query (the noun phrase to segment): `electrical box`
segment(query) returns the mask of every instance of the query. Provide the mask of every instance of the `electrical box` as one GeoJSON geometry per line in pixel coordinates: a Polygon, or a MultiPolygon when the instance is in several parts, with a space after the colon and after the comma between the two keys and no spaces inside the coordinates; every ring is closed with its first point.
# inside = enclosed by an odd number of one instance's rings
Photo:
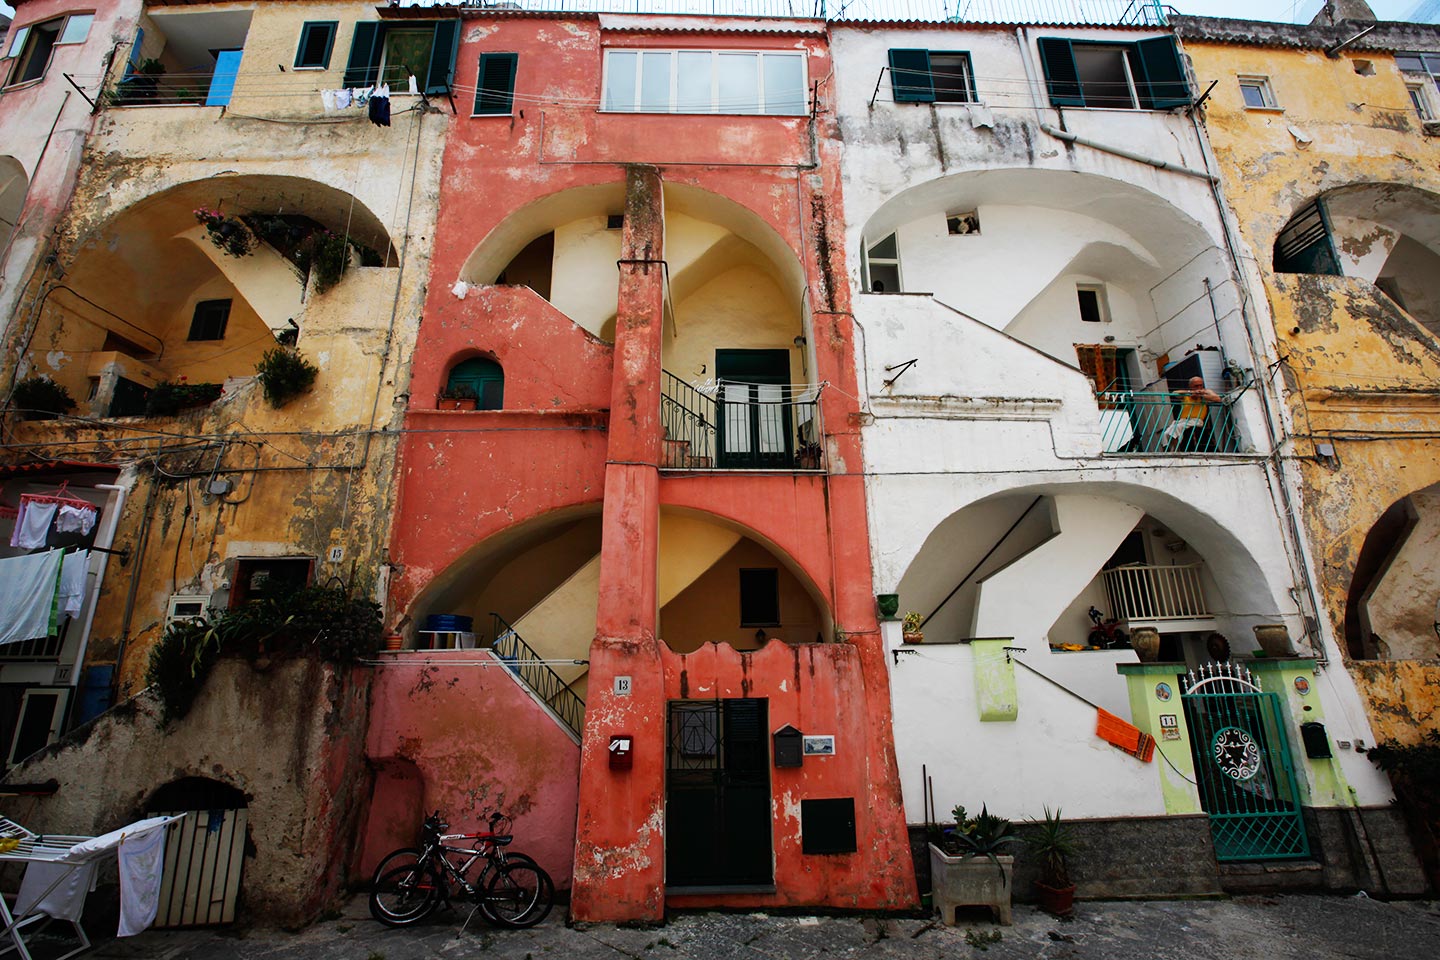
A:
{"type": "Polygon", "coordinates": [[[633,737],[627,734],[611,735],[609,742],[609,768],[613,770],[630,770],[633,765],[633,737]]]}
{"type": "Polygon", "coordinates": [[[1316,721],[1310,721],[1300,724],[1301,735],[1307,758],[1312,759],[1326,759],[1331,758],[1332,754],[1324,724],[1316,721]]]}
{"type": "Polygon", "coordinates": [[[775,768],[801,767],[803,760],[803,737],[801,731],[787,724],[773,734],[773,760],[775,768]]]}

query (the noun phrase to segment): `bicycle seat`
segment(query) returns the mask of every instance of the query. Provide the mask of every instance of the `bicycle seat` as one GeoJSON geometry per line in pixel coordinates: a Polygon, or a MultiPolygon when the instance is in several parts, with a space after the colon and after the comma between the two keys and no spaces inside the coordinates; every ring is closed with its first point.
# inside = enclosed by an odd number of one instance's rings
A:
{"type": "Polygon", "coordinates": [[[497,846],[502,846],[510,844],[513,840],[513,836],[509,835],[497,835],[490,838],[490,841],[497,846]]]}

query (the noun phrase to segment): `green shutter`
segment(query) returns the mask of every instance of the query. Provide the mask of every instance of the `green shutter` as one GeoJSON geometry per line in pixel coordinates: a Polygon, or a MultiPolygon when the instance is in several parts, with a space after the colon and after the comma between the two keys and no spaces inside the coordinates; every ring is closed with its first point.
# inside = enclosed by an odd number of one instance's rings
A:
{"type": "MultiPolygon", "coordinates": [[[[1174,38],[1167,36],[1138,41],[1135,45],[1136,57],[1131,59],[1140,61],[1145,81],[1144,87],[1139,90],[1143,106],[1152,109],[1167,109],[1189,105],[1193,100],[1183,64],[1180,59],[1174,38]]],[[[1141,87],[1137,77],[1137,88],[1141,87]]]]}
{"type": "Polygon", "coordinates": [[[355,25],[355,30],[342,83],[343,87],[350,88],[374,85],[377,81],[380,56],[383,48],[381,42],[381,25],[377,22],[360,22],[355,25]]]}
{"type": "Polygon", "coordinates": [[[519,55],[515,53],[486,53],[480,55],[476,96],[473,115],[508,115],[512,112],[514,84],[519,55]]]}
{"type": "Polygon", "coordinates": [[[890,49],[889,54],[894,102],[934,102],[934,93],[928,49],[890,49]]]}
{"type": "Polygon", "coordinates": [[[429,65],[425,75],[423,90],[427,94],[444,94],[450,91],[458,49],[459,33],[459,20],[443,20],[435,24],[435,36],[429,65]]]}
{"type": "Polygon", "coordinates": [[[328,69],[338,26],[338,21],[317,21],[304,23],[300,37],[294,64],[295,68],[308,67],[319,67],[328,69]],[[317,35],[323,37],[323,52],[318,58],[307,61],[306,56],[309,48],[317,35]]]}
{"type": "Polygon", "coordinates": [[[1070,40],[1061,38],[1040,38],[1037,42],[1047,83],[1047,88],[1051,104],[1055,106],[1085,106],[1070,40]]]}

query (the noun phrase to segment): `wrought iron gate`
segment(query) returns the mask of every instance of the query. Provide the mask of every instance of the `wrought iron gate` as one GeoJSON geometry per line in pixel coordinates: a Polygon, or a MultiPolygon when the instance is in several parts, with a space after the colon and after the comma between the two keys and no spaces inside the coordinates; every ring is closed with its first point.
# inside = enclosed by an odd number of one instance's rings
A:
{"type": "Polygon", "coordinates": [[[1308,840],[1300,808],[1285,722],[1278,694],[1263,692],[1257,681],[1243,665],[1221,663],[1208,665],[1187,675],[1182,702],[1190,734],[1202,806],[1208,814],[1218,861],[1248,861],[1306,858],[1309,854],[1308,840]]]}

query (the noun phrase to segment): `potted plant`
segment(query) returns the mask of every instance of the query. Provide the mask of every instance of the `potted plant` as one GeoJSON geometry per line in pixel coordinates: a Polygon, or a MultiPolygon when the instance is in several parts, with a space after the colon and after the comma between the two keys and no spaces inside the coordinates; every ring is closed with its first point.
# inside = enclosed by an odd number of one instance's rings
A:
{"type": "Polygon", "coordinates": [[[437,409],[446,410],[473,411],[477,409],[478,401],[478,393],[473,387],[467,384],[456,384],[448,386],[441,390],[438,397],[437,409]]]}
{"type": "Polygon", "coordinates": [[[151,416],[166,416],[173,415],[184,409],[210,405],[222,395],[222,384],[208,383],[187,384],[182,376],[178,382],[164,381],[152,388],[146,398],[146,415],[151,416]]]}
{"type": "Polygon", "coordinates": [[[323,229],[315,231],[296,247],[294,261],[298,269],[313,280],[313,290],[318,295],[324,293],[339,283],[350,264],[350,245],[344,237],[323,229]]]}
{"type": "Polygon", "coordinates": [[[261,384],[265,398],[275,408],[283,407],[289,400],[311,388],[318,373],[318,368],[295,349],[277,346],[266,352],[256,367],[257,379],[261,384]]]}
{"type": "Polygon", "coordinates": [[[921,629],[924,618],[917,611],[908,611],[902,619],[902,630],[904,641],[908,643],[918,643],[923,641],[923,633],[921,629]]]}
{"type": "Polygon", "coordinates": [[[985,906],[990,908],[1003,926],[1011,924],[1011,880],[1015,857],[999,852],[1019,839],[1010,820],[989,813],[985,806],[978,817],[968,817],[964,806],[956,806],[953,811],[955,826],[942,831],[939,844],[929,843],[931,871],[932,900],[946,925],[955,925],[955,908],[962,906],[985,906]]]}
{"type": "Polygon", "coordinates": [[[76,404],[66,388],[45,376],[32,376],[20,381],[15,386],[10,399],[10,407],[20,413],[22,419],[54,419],[56,415],[63,414],[75,408],[76,404]]]}
{"type": "Polygon", "coordinates": [[[209,238],[214,245],[230,256],[243,257],[251,253],[257,239],[238,217],[225,215],[219,211],[201,207],[192,211],[199,223],[205,226],[209,238]]]}
{"type": "Polygon", "coordinates": [[[1058,807],[1053,812],[1046,806],[1043,821],[1032,821],[1036,826],[1025,838],[1026,845],[1037,858],[1039,875],[1034,883],[1041,908],[1058,917],[1069,917],[1073,912],[1075,887],[1068,873],[1067,858],[1078,849],[1071,833],[1061,820],[1061,811],[1058,807]]]}
{"type": "Polygon", "coordinates": [[[899,598],[898,594],[876,594],[877,608],[881,619],[888,620],[894,619],[898,610],[899,598]]]}

